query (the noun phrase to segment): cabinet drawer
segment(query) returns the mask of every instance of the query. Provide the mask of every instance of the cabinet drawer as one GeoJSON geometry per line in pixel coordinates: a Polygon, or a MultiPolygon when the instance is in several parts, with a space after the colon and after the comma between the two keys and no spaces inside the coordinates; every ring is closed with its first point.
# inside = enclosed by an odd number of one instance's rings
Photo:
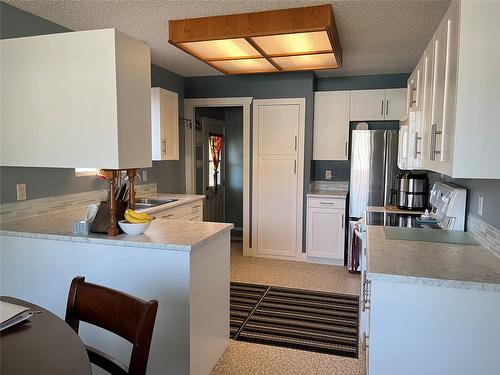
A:
{"type": "Polygon", "coordinates": [[[309,198],[308,203],[308,208],[325,208],[338,209],[345,208],[345,199],[337,198],[309,198]]]}
{"type": "Polygon", "coordinates": [[[155,216],[160,219],[181,220],[188,220],[195,215],[199,215],[202,216],[202,205],[203,207],[202,201],[198,201],[168,209],[151,213],[155,216]]]}

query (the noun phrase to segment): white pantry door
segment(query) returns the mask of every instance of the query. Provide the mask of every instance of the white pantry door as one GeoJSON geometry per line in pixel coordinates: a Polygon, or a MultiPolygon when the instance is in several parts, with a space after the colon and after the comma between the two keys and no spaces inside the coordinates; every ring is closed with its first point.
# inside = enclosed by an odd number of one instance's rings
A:
{"type": "Polygon", "coordinates": [[[305,111],[305,98],[296,99],[276,99],[254,100],[253,139],[253,232],[252,249],[254,255],[259,256],[294,258],[299,257],[302,249],[302,211],[303,189],[303,154],[305,111]]]}

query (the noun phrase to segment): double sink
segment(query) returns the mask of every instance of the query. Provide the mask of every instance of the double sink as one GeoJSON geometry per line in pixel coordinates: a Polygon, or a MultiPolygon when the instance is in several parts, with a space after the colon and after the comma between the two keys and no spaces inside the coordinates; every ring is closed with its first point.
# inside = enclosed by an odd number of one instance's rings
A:
{"type": "Polygon", "coordinates": [[[157,199],[141,198],[137,198],[136,200],[135,209],[146,209],[178,201],[178,199],[157,199]]]}

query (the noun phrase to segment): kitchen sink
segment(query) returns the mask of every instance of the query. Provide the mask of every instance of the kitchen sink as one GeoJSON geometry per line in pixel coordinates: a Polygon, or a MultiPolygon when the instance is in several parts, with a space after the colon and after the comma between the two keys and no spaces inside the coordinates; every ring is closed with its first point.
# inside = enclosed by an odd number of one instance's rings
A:
{"type": "Polygon", "coordinates": [[[136,200],[135,209],[144,209],[151,208],[157,206],[174,202],[178,200],[179,199],[157,199],[141,198],[137,198],[136,200]]]}

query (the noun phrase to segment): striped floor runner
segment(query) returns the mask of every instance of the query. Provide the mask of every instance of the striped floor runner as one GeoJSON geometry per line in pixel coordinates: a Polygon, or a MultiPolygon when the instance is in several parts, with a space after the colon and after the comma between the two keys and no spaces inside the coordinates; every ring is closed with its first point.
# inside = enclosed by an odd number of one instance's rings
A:
{"type": "Polygon", "coordinates": [[[293,348],[318,352],[354,357],[358,356],[358,296],[277,287],[251,284],[231,283],[230,314],[230,333],[232,339],[293,348]]]}

